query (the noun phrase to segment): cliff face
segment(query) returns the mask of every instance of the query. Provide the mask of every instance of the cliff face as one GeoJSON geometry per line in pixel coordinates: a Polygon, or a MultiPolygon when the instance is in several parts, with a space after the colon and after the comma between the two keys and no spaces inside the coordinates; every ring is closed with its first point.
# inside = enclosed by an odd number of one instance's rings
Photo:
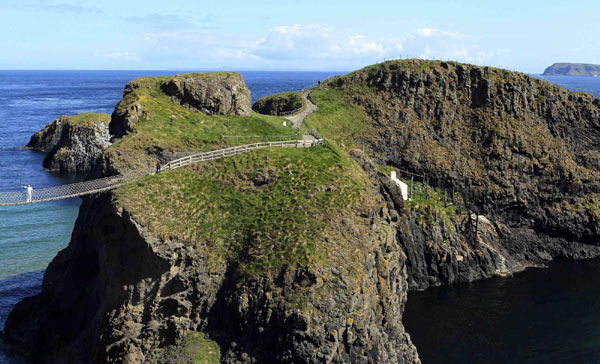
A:
{"type": "Polygon", "coordinates": [[[555,63],[544,71],[543,75],[550,76],[591,76],[595,77],[600,76],[600,65],[589,64],[575,63],[555,63]]]}
{"type": "Polygon", "coordinates": [[[88,172],[106,149],[110,146],[110,136],[108,131],[109,115],[103,114],[80,114],[75,116],[62,116],[48,125],[44,129],[33,135],[27,147],[47,153],[43,163],[44,167],[53,170],[64,172],[88,172]]]}
{"type": "MultiPolygon", "coordinates": [[[[481,216],[479,238],[471,237],[469,224],[476,216],[462,216],[426,201],[414,204],[399,237],[409,258],[409,280],[414,288],[481,278],[497,274],[508,274],[528,266],[541,264],[555,257],[578,258],[597,256],[600,242],[600,173],[600,100],[586,94],[573,93],[526,75],[495,69],[451,63],[423,61],[386,62],[332,80],[313,94],[313,100],[323,103],[332,96],[345,100],[356,109],[361,133],[344,139],[344,143],[361,142],[371,149],[379,164],[425,176],[428,183],[455,197],[453,203],[481,216]]],[[[317,113],[313,121],[322,134],[340,139],[344,132],[319,124],[317,113]]]]}
{"type": "MultiPolygon", "coordinates": [[[[407,293],[405,257],[396,238],[398,214],[394,206],[386,203],[379,191],[398,195],[394,187],[372,182],[363,207],[345,215],[343,220],[330,220],[327,235],[321,243],[330,255],[320,263],[283,266],[275,275],[263,274],[250,278],[240,264],[248,260],[236,255],[234,245],[228,242],[230,259],[218,260],[214,249],[196,246],[176,238],[164,239],[136,221],[135,216],[112,195],[85,199],[69,246],[54,259],[45,273],[42,293],[18,304],[6,323],[6,341],[10,349],[37,363],[155,363],[192,362],[190,354],[184,348],[191,332],[201,332],[220,348],[221,363],[350,363],[419,363],[416,351],[402,325],[402,313],[407,293]]],[[[248,247],[256,255],[258,247],[247,241],[248,247]]],[[[251,178],[263,179],[260,173],[251,178]]]]}
{"type": "Polygon", "coordinates": [[[208,115],[225,115],[229,114],[241,116],[251,116],[251,99],[250,92],[245,83],[241,75],[234,73],[210,73],[206,74],[185,74],[179,75],[162,85],[164,92],[185,106],[202,112],[208,115]]]}

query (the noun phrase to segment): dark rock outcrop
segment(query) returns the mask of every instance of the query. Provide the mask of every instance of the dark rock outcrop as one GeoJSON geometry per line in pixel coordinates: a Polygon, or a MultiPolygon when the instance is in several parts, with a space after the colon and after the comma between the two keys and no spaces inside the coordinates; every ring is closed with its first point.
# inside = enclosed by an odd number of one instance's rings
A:
{"type": "Polygon", "coordinates": [[[397,237],[406,251],[410,287],[417,288],[478,279],[515,272],[530,266],[542,265],[554,258],[587,258],[600,255],[600,214],[597,208],[600,197],[600,100],[589,95],[574,93],[526,75],[497,69],[446,62],[410,61],[388,62],[330,80],[325,86],[350,91],[359,84],[372,91],[348,94],[351,102],[365,111],[372,132],[362,138],[378,156],[377,162],[427,176],[428,183],[458,197],[455,202],[470,212],[444,219],[429,208],[407,212],[397,237]],[[469,235],[471,221],[476,221],[476,215],[480,215],[479,238],[469,235]]]}
{"type": "MultiPolygon", "coordinates": [[[[134,220],[108,193],[99,198],[85,198],[69,246],[54,259],[45,273],[42,292],[19,303],[7,320],[5,342],[10,351],[36,363],[163,363],[186,359],[182,348],[189,332],[200,331],[221,347],[221,363],[420,363],[416,351],[402,325],[402,314],[407,295],[405,256],[396,238],[397,211],[376,207],[367,215],[356,214],[336,223],[335,231],[348,231],[330,243],[332,248],[349,245],[367,252],[353,257],[337,257],[336,261],[318,268],[302,267],[284,269],[274,278],[263,277],[242,283],[235,261],[215,265],[207,264],[209,251],[195,249],[180,241],[164,241],[155,238],[134,220]]],[[[377,182],[372,186],[377,206],[384,201],[377,191],[383,188],[377,182]]]]}
{"type": "Polygon", "coordinates": [[[123,97],[117,105],[111,116],[111,120],[109,126],[109,131],[113,138],[120,138],[132,130],[134,124],[138,122],[142,115],[143,111],[143,107],[138,96],[135,91],[141,86],[135,80],[128,83],[125,87],[123,93],[123,97]]]}
{"type": "Polygon", "coordinates": [[[171,96],[182,105],[209,115],[225,115],[229,114],[243,116],[251,116],[251,99],[250,92],[245,83],[242,76],[236,73],[193,73],[177,75],[169,81],[164,83],[162,88],[167,95],[171,96]]]}
{"type": "Polygon", "coordinates": [[[62,116],[46,126],[44,129],[33,135],[27,147],[47,153],[46,157],[43,162],[44,168],[64,172],[86,172],[90,170],[101,156],[105,149],[111,145],[108,127],[110,116],[106,114],[80,114],[75,116],[62,116]]]}
{"type": "Polygon", "coordinates": [[[256,101],[252,107],[253,110],[258,113],[268,115],[283,116],[292,114],[301,110],[304,104],[302,96],[298,93],[293,93],[285,93],[267,96],[256,101]]]}
{"type": "MultiPolygon", "coordinates": [[[[176,75],[172,78],[161,81],[160,89],[174,101],[190,109],[210,115],[228,115],[251,116],[251,99],[250,92],[245,83],[242,76],[236,73],[192,73],[176,75]]],[[[123,92],[123,98],[117,105],[112,114],[109,130],[114,140],[120,138],[134,129],[134,125],[145,115],[144,104],[138,91],[142,87],[147,87],[148,82],[155,82],[150,78],[141,78],[132,81],[127,84],[123,92]]]]}

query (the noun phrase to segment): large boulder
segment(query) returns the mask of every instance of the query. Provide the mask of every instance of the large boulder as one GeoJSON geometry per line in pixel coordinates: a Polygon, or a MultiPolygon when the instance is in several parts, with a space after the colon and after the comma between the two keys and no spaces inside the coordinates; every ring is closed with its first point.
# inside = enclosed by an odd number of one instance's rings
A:
{"type": "Polygon", "coordinates": [[[33,135],[27,147],[47,153],[43,163],[44,167],[51,170],[66,172],[86,172],[90,170],[106,148],[111,145],[108,127],[111,116],[107,114],[85,113],[74,116],[62,116],[49,124],[42,130],[33,135]]]}
{"type": "Polygon", "coordinates": [[[236,73],[192,73],[178,75],[163,84],[162,88],[165,93],[184,106],[200,111],[208,115],[228,115],[251,116],[252,111],[251,106],[251,97],[250,92],[241,75],[236,73]]]}
{"type": "Polygon", "coordinates": [[[264,97],[256,101],[252,107],[253,110],[258,113],[267,115],[284,116],[298,112],[303,108],[304,104],[302,96],[296,92],[288,92],[277,94],[264,97]]]}

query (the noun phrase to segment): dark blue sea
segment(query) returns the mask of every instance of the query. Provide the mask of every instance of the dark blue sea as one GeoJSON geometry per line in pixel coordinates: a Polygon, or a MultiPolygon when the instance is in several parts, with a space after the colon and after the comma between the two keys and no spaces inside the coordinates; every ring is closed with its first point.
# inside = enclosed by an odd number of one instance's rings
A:
{"type": "MultiPolygon", "coordinates": [[[[469,285],[439,288],[410,294],[404,321],[418,348],[424,364],[443,363],[600,363],[600,306],[600,261],[559,263],[546,270],[532,270],[505,280],[489,280],[469,285]]],[[[42,170],[43,154],[21,148],[28,142],[31,135],[59,116],[88,112],[110,113],[120,99],[124,84],[138,76],[173,75],[177,71],[0,71],[0,191],[12,191],[18,188],[19,181],[41,188],[62,184],[75,178],[55,175],[42,170]]],[[[39,292],[44,269],[55,255],[68,244],[80,203],[77,198],[49,203],[15,207],[0,207],[0,330],[13,306],[21,299],[39,292]]],[[[241,72],[252,93],[253,100],[276,92],[299,90],[335,74],[316,72],[241,72]]],[[[550,81],[581,91],[589,90],[600,98],[600,78],[546,77],[550,81]]],[[[10,361],[0,350],[0,364],[10,361]]]]}

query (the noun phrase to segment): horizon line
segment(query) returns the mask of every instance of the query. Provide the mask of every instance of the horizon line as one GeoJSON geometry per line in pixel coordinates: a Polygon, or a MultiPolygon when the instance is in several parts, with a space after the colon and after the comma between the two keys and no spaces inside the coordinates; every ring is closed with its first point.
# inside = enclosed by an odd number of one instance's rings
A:
{"type": "Polygon", "coordinates": [[[326,70],[317,69],[313,70],[301,69],[268,69],[258,68],[254,69],[234,68],[173,68],[157,69],[159,68],[137,69],[108,69],[100,68],[96,69],[88,68],[32,68],[0,68],[0,72],[5,71],[122,71],[126,72],[137,71],[182,71],[186,72],[190,71],[209,72],[284,72],[325,72],[329,73],[334,72],[352,72],[353,70],[332,70],[324,69],[326,70]]]}

